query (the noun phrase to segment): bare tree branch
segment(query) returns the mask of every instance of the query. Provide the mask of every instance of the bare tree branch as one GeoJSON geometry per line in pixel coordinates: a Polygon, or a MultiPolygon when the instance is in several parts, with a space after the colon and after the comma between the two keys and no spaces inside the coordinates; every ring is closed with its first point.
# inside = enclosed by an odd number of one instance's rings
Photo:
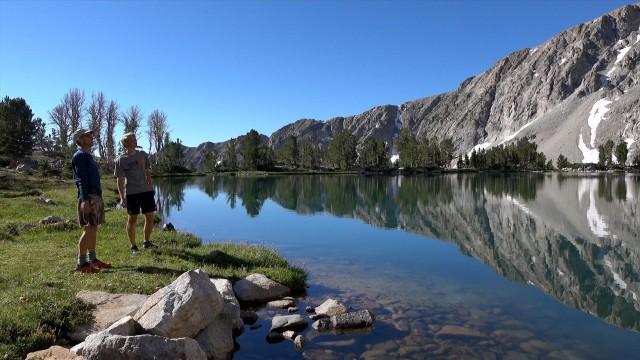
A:
{"type": "Polygon", "coordinates": [[[106,128],[104,133],[106,152],[106,160],[107,164],[112,165],[115,160],[115,153],[116,155],[115,146],[114,131],[116,126],[120,120],[118,110],[118,104],[113,100],[111,100],[107,108],[105,120],[106,128]]]}
{"type": "Polygon", "coordinates": [[[104,95],[101,91],[96,94],[92,94],[91,101],[87,109],[87,112],[89,116],[88,123],[88,128],[94,131],[94,137],[98,150],[99,156],[102,161],[106,161],[106,145],[102,135],[106,114],[106,100],[104,95]]]}
{"type": "Polygon", "coordinates": [[[64,102],[54,107],[50,112],[49,110],[49,117],[51,121],[51,124],[58,126],[58,131],[60,144],[63,148],[67,148],[69,144],[70,129],[71,127],[70,122],[66,114],[64,102]]]}
{"type": "Polygon", "coordinates": [[[84,91],[76,88],[74,88],[64,95],[63,102],[65,106],[66,115],[69,120],[71,133],[75,132],[82,124],[83,113],[84,107],[84,91]]]}
{"type": "Polygon", "coordinates": [[[154,110],[150,115],[148,119],[148,130],[147,128],[150,144],[150,149],[151,151],[151,144],[154,144],[156,153],[158,153],[163,149],[164,145],[164,140],[165,136],[168,132],[168,128],[167,117],[165,113],[158,110],[154,110]]]}
{"type": "Polygon", "coordinates": [[[124,126],[124,132],[127,133],[131,132],[138,135],[138,131],[141,125],[142,119],[142,112],[140,108],[136,105],[134,106],[130,106],[125,112],[121,114],[124,126]]]}

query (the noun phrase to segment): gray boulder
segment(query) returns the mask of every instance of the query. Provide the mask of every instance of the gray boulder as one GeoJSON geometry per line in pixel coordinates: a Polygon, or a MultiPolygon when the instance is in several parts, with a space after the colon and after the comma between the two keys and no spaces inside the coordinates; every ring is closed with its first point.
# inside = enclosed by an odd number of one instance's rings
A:
{"type": "Polygon", "coordinates": [[[223,302],[222,297],[206,273],[200,270],[185,272],[177,278],[174,282],[151,295],[134,317],[146,331],[152,334],[173,338],[184,337],[194,337],[210,324],[213,320],[223,309],[223,302]]]}
{"type": "MultiPolygon", "coordinates": [[[[99,333],[103,334],[126,336],[131,336],[138,335],[142,334],[143,330],[141,326],[130,316],[127,316],[114,323],[106,329],[99,333]]],[[[71,352],[78,355],[81,355],[85,347],[85,342],[81,342],[70,349],[71,352]]]]}
{"type": "Polygon", "coordinates": [[[164,337],[153,335],[124,336],[118,335],[113,335],[103,332],[98,334],[90,335],[85,342],[82,354],[87,360],[145,360],[168,359],[201,360],[206,360],[207,356],[194,339],[188,338],[181,338],[169,339],[164,337]]]}
{"type": "Polygon", "coordinates": [[[288,300],[283,299],[279,300],[270,301],[267,303],[267,307],[283,309],[286,309],[295,306],[295,302],[291,300],[288,300]]]}
{"type": "Polygon", "coordinates": [[[222,313],[203,330],[195,339],[203,350],[209,359],[220,360],[228,359],[234,348],[233,335],[233,326],[232,321],[229,317],[222,313]]]}
{"type": "Polygon", "coordinates": [[[240,304],[234,293],[232,283],[226,279],[211,279],[211,281],[221,295],[224,303],[222,312],[231,322],[234,331],[241,332],[244,327],[244,323],[241,314],[240,304]]]}
{"type": "Polygon", "coordinates": [[[244,279],[239,280],[234,284],[233,288],[238,299],[244,302],[263,302],[278,299],[289,294],[291,289],[272,280],[261,274],[250,274],[244,279]]]}
{"type": "Polygon", "coordinates": [[[117,321],[127,316],[135,314],[142,305],[149,297],[148,295],[136,294],[114,294],[98,291],[83,291],[76,293],[76,298],[84,302],[93,306],[92,314],[93,318],[90,322],[75,329],[66,336],[77,342],[83,341],[88,335],[102,331],[108,328],[117,321]]]}
{"type": "Polygon", "coordinates": [[[274,316],[272,320],[272,325],[270,331],[276,331],[281,332],[287,330],[302,330],[306,328],[308,324],[305,318],[298,314],[292,315],[282,315],[274,316]]]}
{"type": "Polygon", "coordinates": [[[319,306],[315,308],[315,313],[319,315],[332,316],[347,313],[347,307],[337,301],[333,299],[327,299],[324,303],[319,306]]]}
{"type": "Polygon", "coordinates": [[[312,324],[313,328],[320,331],[325,330],[337,330],[358,329],[372,326],[374,321],[374,315],[368,310],[361,310],[359,311],[335,315],[328,318],[323,318],[316,321],[312,324]]]}
{"type": "Polygon", "coordinates": [[[82,360],[83,358],[71,352],[67,349],[60,346],[54,345],[47,349],[34,352],[27,354],[26,360],[82,360]]]}

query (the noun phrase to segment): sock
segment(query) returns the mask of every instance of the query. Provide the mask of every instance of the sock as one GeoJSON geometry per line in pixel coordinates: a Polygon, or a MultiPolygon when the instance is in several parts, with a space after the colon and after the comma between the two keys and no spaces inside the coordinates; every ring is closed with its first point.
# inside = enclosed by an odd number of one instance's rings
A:
{"type": "Polygon", "coordinates": [[[97,259],[95,251],[89,251],[87,256],[88,262],[92,263],[93,262],[97,259]]]}
{"type": "Polygon", "coordinates": [[[86,255],[78,255],[77,263],[79,267],[80,267],[87,264],[87,259],[86,255]]]}

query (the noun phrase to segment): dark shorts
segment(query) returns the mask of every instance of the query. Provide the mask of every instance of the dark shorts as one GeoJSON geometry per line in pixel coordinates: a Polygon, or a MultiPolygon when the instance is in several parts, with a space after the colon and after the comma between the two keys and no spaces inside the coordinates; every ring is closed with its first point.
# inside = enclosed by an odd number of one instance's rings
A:
{"type": "Polygon", "coordinates": [[[104,204],[101,196],[94,195],[90,195],[88,200],[91,205],[92,212],[88,213],[83,212],[81,208],[81,202],[79,199],[77,209],[78,221],[79,225],[83,227],[88,225],[97,226],[105,222],[105,217],[104,204]]]}
{"type": "Polygon", "coordinates": [[[126,196],[127,206],[127,210],[128,214],[135,215],[142,213],[148,213],[153,212],[157,210],[154,195],[155,195],[154,191],[151,191],[142,193],[129,195],[126,196]]]}

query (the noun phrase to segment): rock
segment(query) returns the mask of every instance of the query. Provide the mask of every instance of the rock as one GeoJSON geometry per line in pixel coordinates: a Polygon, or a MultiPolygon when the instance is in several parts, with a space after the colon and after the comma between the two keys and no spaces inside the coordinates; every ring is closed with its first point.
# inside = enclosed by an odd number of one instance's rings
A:
{"type": "Polygon", "coordinates": [[[485,336],[484,334],[474,329],[468,328],[462,326],[450,325],[444,325],[436,334],[436,336],[443,337],[456,337],[479,338],[484,338],[485,336]]]}
{"type": "Polygon", "coordinates": [[[296,314],[294,315],[282,315],[274,316],[272,320],[272,325],[270,331],[274,331],[295,330],[303,330],[308,326],[307,320],[300,315],[296,314]]]}
{"type": "Polygon", "coordinates": [[[249,310],[241,310],[240,314],[241,318],[245,324],[250,325],[252,325],[257,321],[258,317],[257,313],[253,311],[249,310]]]}
{"type": "Polygon", "coordinates": [[[315,313],[318,314],[330,316],[347,313],[347,309],[344,305],[333,299],[327,299],[324,303],[319,306],[315,308],[315,313]]]}
{"type": "Polygon", "coordinates": [[[163,225],[162,230],[163,231],[175,232],[176,231],[174,225],[171,223],[167,223],[163,225]]]}
{"type": "Polygon", "coordinates": [[[222,360],[227,359],[234,349],[233,332],[233,325],[232,320],[223,313],[222,313],[207,326],[195,339],[198,343],[209,359],[222,360]]]}
{"type": "Polygon", "coordinates": [[[40,197],[41,198],[36,199],[35,202],[42,205],[57,205],[57,204],[54,200],[40,197]]]}
{"type": "Polygon", "coordinates": [[[289,340],[293,340],[296,335],[294,331],[290,330],[286,330],[288,331],[284,331],[282,334],[284,338],[289,340]]]}
{"type": "Polygon", "coordinates": [[[81,291],[76,294],[76,298],[88,304],[93,305],[94,309],[92,310],[93,320],[88,323],[77,328],[67,335],[71,339],[77,342],[81,342],[90,334],[102,331],[108,328],[117,321],[127,316],[134,315],[146,300],[150,296],[139,294],[114,294],[98,291],[81,291]]]}
{"type": "Polygon", "coordinates": [[[83,360],[82,356],[79,356],[65,348],[60,346],[52,346],[49,348],[44,350],[33,352],[26,355],[26,360],[83,360]]]}
{"type": "Polygon", "coordinates": [[[152,294],[133,317],[151,334],[174,338],[185,337],[194,337],[210,324],[213,319],[223,310],[223,302],[222,297],[206,273],[200,270],[186,272],[179,276],[174,282],[152,294]]]}
{"type": "Polygon", "coordinates": [[[239,280],[234,284],[233,288],[236,295],[239,300],[245,302],[263,302],[278,299],[291,293],[289,288],[272,280],[261,274],[250,274],[244,279],[239,280]]]}
{"type": "Polygon", "coordinates": [[[122,336],[118,335],[112,335],[105,333],[91,335],[87,338],[82,354],[87,360],[128,360],[130,359],[141,360],[163,359],[206,360],[207,356],[194,339],[188,338],[181,338],[169,339],[164,337],[153,335],[122,336]]]}
{"type": "Polygon", "coordinates": [[[304,337],[301,335],[295,336],[294,343],[297,351],[303,350],[302,349],[304,346],[304,337]]]}
{"type": "Polygon", "coordinates": [[[315,308],[314,308],[310,306],[306,306],[305,309],[305,310],[307,313],[311,313],[315,312],[315,308]]]}
{"type": "Polygon", "coordinates": [[[312,320],[318,320],[324,318],[328,318],[328,316],[324,314],[313,314],[309,316],[312,320]]]}
{"type": "Polygon", "coordinates": [[[373,325],[374,319],[373,314],[368,310],[360,310],[360,311],[343,314],[334,315],[329,318],[323,318],[318,320],[312,324],[313,328],[320,331],[336,329],[340,330],[365,328],[373,325]]]}
{"type": "Polygon", "coordinates": [[[271,331],[267,334],[266,341],[269,343],[278,343],[283,341],[284,339],[283,334],[279,332],[275,331],[271,331]]]}
{"type": "Polygon", "coordinates": [[[227,318],[231,321],[234,331],[239,333],[244,329],[244,323],[241,314],[240,304],[235,295],[231,282],[226,279],[211,279],[217,290],[221,295],[224,303],[223,308],[223,312],[227,318]]]}
{"type": "MultiPolygon", "coordinates": [[[[114,323],[106,329],[101,331],[100,333],[112,335],[129,336],[140,335],[144,332],[142,328],[131,316],[127,316],[119,320],[114,323]]],[[[74,354],[81,355],[83,350],[85,346],[85,342],[81,342],[70,349],[74,354]]]]}
{"type": "Polygon", "coordinates": [[[51,224],[55,224],[63,221],[64,220],[60,217],[55,215],[52,215],[40,220],[40,224],[45,225],[51,224]]]}
{"type": "Polygon", "coordinates": [[[273,300],[275,301],[270,301],[267,303],[267,307],[284,309],[295,306],[295,302],[290,300],[273,300]]]}
{"type": "Polygon", "coordinates": [[[294,306],[295,307],[289,307],[287,310],[289,314],[294,313],[298,311],[298,308],[294,306]]]}

